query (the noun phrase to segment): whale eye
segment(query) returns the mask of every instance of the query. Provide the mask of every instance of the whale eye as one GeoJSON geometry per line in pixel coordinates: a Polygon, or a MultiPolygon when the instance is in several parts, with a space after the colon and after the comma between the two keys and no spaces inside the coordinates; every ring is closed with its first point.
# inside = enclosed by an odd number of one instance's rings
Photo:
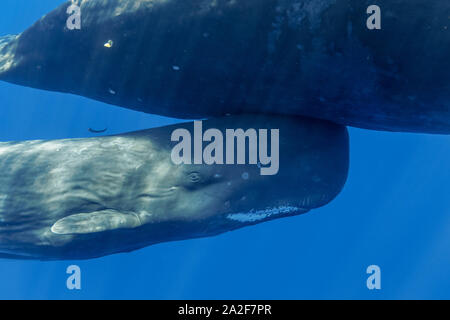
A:
{"type": "Polygon", "coordinates": [[[201,177],[199,173],[197,172],[190,172],[188,178],[189,176],[189,181],[193,183],[196,183],[200,181],[201,179],[201,177]]]}

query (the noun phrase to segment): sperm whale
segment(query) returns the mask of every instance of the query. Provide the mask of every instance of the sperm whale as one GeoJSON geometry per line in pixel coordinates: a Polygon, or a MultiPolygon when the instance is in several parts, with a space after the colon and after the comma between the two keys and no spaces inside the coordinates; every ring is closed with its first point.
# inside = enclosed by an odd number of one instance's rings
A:
{"type": "Polygon", "coordinates": [[[180,118],[195,119],[244,113],[271,113],[307,116],[329,120],[340,124],[379,130],[439,133],[450,133],[450,61],[447,56],[450,49],[450,1],[398,0],[376,0],[380,9],[381,29],[367,28],[367,9],[374,4],[371,0],[139,0],[78,0],[67,1],[38,21],[21,34],[0,38],[0,79],[21,85],[80,95],[115,105],[154,114],[180,118]],[[80,29],[69,28],[71,17],[66,10],[76,4],[80,13],[80,29]]]}
{"type": "MultiPolygon", "coordinates": [[[[304,213],[327,204],[339,194],[347,178],[348,166],[348,135],[345,127],[321,120],[288,116],[240,115],[202,121],[204,130],[212,129],[222,131],[232,128],[245,130],[262,128],[279,130],[279,169],[276,175],[260,175],[260,164],[175,164],[171,157],[176,144],[171,135],[177,130],[195,131],[192,122],[119,135],[81,139],[10,142],[0,143],[0,257],[47,260],[88,259],[121,252],[127,252],[162,242],[211,236],[258,223],[304,213]]],[[[252,148],[246,148],[245,159],[251,157],[252,148]]]]}

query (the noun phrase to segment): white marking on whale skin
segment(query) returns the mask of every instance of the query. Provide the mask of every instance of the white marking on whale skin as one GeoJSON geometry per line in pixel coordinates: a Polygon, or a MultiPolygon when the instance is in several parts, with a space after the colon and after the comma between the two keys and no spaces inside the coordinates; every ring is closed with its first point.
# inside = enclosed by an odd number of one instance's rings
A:
{"type": "Polygon", "coordinates": [[[9,48],[9,51],[5,51],[8,49],[6,46],[16,40],[20,36],[16,35],[8,35],[6,36],[0,37],[0,72],[3,72],[11,68],[15,63],[15,54],[14,54],[16,47],[16,45],[13,46],[9,48]]]}
{"type": "Polygon", "coordinates": [[[61,150],[64,146],[64,140],[58,141],[50,141],[37,140],[33,141],[24,141],[19,144],[13,143],[8,142],[0,144],[0,156],[17,153],[25,154],[30,155],[34,153],[49,152],[57,152],[61,150]]]}
{"type": "MultiPolygon", "coordinates": [[[[6,200],[8,196],[4,194],[0,194],[0,213],[5,211],[4,210],[4,205],[6,200]]],[[[4,222],[6,220],[2,217],[1,213],[0,215],[0,222],[4,222]]]]}
{"type": "Polygon", "coordinates": [[[102,23],[112,17],[116,17],[126,13],[128,14],[136,12],[140,10],[147,10],[157,5],[169,2],[171,0],[143,0],[139,1],[125,0],[72,0],[73,3],[81,7],[81,13],[85,12],[82,20],[87,24],[94,22],[102,23]],[[95,14],[90,13],[95,11],[95,14]]]}
{"type": "Polygon", "coordinates": [[[49,141],[47,142],[43,142],[36,145],[33,150],[30,151],[40,153],[43,152],[59,152],[64,146],[64,144],[62,142],[58,141],[49,141]]]}
{"type": "Polygon", "coordinates": [[[262,210],[252,210],[247,213],[235,213],[227,215],[227,219],[242,222],[255,222],[263,220],[277,215],[288,214],[297,211],[308,211],[302,208],[291,206],[281,206],[279,207],[269,208],[262,210]]]}

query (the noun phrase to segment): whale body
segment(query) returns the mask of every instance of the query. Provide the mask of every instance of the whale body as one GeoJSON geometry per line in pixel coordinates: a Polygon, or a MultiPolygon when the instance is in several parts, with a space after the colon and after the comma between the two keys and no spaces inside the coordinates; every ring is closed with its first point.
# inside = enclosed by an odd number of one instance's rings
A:
{"type": "Polygon", "coordinates": [[[301,115],[329,120],[341,124],[371,129],[435,133],[450,133],[450,63],[448,56],[450,49],[450,1],[398,0],[380,0],[376,3],[381,9],[381,30],[367,28],[367,10],[374,2],[369,0],[80,0],[73,2],[81,8],[81,30],[67,28],[68,8],[72,2],[66,2],[19,35],[2,37],[0,41],[0,79],[26,86],[80,95],[112,104],[149,113],[181,118],[194,119],[243,113],[269,113],[301,115]]]}
{"type": "MultiPolygon", "coordinates": [[[[347,128],[330,122],[298,117],[241,115],[203,121],[204,131],[211,127],[218,130],[259,128],[279,130],[279,169],[276,175],[260,175],[261,164],[175,164],[171,157],[175,146],[171,135],[180,128],[193,132],[192,122],[120,135],[82,139],[12,142],[0,143],[0,258],[54,260],[95,258],[110,254],[130,251],[161,242],[211,236],[273,219],[301,214],[327,204],[339,194],[347,178],[349,150],[347,128]]],[[[249,158],[249,147],[245,158],[249,158]]]]}

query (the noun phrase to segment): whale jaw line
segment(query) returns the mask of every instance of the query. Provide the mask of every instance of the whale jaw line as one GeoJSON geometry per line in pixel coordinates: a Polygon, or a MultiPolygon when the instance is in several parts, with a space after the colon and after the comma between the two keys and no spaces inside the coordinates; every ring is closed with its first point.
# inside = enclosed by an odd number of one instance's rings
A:
{"type": "Polygon", "coordinates": [[[302,208],[291,206],[278,206],[280,207],[275,207],[258,210],[253,209],[246,213],[241,212],[237,213],[227,214],[226,217],[227,219],[244,223],[255,223],[270,219],[286,216],[301,214],[305,213],[309,211],[309,209],[302,208]]]}

